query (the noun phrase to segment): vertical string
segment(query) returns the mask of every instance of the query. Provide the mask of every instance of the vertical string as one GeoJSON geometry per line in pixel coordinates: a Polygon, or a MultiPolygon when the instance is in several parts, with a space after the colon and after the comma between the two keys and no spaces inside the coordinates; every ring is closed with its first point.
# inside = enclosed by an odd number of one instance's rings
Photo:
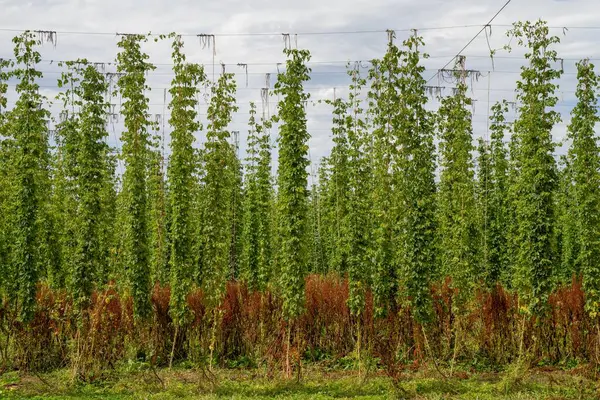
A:
{"type": "Polygon", "coordinates": [[[487,94],[487,100],[488,104],[487,111],[487,117],[486,136],[485,138],[486,144],[489,139],[489,135],[490,115],[490,106],[491,108],[490,102],[491,82],[491,71],[488,71],[487,94]]]}

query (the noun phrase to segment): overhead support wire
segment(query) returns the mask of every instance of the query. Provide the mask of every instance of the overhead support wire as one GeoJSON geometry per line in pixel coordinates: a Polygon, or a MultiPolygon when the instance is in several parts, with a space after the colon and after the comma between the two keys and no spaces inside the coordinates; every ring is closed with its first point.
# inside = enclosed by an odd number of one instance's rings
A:
{"type": "MultiPolygon", "coordinates": [[[[358,30],[336,31],[303,31],[284,33],[284,35],[301,35],[305,36],[320,35],[348,35],[371,34],[386,33],[387,29],[376,29],[374,30],[358,30]]],[[[282,32],[225,32],[223,33],[206,34],[190,33],[178,33],[179,36],[186,37],[214,36],[227,37],[250,36],[281,36],[282,32]]],[[[455,25],[453,26],[425,27],[415,28],[402,28],[393,30],[399,32],[409,32],[415,29],[422,30],[438,30],[461,29],[476,27],[480,25],[455,25]]],[[[55,30],[46,32],[52,32],[63,35],[87,35],[106,36],[123,35],[123,33],[108,32],[78,31],[58,31],[55,30]]],[[[0,28],[0,32],[23,32],[27,29],[7,28],[0,28]]],[[[169,35],[170,33],[151,33],[143,33],[149,36],[160,36],[169,35]]]]}
{"type": "Polygon", "coordinates": [[[505,8],[510,4],[512,0],[507,0],[506,2],[486,24],[482,26],[482,27],[464,47],[441,68],[438,71],[435,75],[430,78],[427,82],[428,83],[433,80],[437,76],[438,76],[441,71],[445,69],[457,58],[462,55],[462,52],[466,50],[477,38],[480,34],[490,27],[492,23],[505,8]]]}

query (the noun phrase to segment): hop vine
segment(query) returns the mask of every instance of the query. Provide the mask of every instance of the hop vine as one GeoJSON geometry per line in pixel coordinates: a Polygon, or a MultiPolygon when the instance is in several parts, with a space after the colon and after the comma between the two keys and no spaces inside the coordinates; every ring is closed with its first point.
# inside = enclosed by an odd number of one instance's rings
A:
{"type": "Polygon", "coordinates": [[[309,135],[306,125],[306,113],[303,103],[309,99],[309,94],[304,91],[303,82],[308,81],[310,70],[305,64],[311,59],[308,50],[287,49],[283,52],[287,57],[285,72],[279,74],[274,93],[282,97],[278,104],[279,132],[279,160],[277,184],[278,188],[277,205],[278,231],[278,259],[283,300],[283,312],[286,319],[295,319],[300,315],[304,306],[304,281],[308,263],[307,244],[308,213],[307,192],[308,143],[309,135]]]}
{"type": "Polygon", "coordinates": [[[146,318],[150,312],[150,283],[149,250],[147,186],[149,143],[149,130],[151,123],[148,118],[149,101],[144,92],[149,89],[146,80],[146,73],[156,68],[147,61],[149,56],[142,51],[141,44],[147,41],[147,37],[142,35],[123,35],[118,44],[120,51],[117,56],[117,72],[122,73],[117,84],[123,100],[121,113],[124,117],[125,130],[122,135],[123,148],[122,153],[125,164],[122,192],[123,202],[122,215],[124,227],[124,262],[134,305],[134,313],[137,318],[146,318]]]}

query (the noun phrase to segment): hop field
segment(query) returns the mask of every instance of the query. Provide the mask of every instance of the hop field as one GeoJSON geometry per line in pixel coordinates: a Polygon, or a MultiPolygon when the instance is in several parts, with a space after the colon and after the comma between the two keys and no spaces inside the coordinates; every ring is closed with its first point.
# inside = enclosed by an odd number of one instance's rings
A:
{"type": "MultiPolygon", "coordinates": [[[[27,31],[13,38],[14,59],[0,59],[0,362],[4,396],[167,397],[208,397],[387,398],[391,396],[429,398],[592,398],[600,356],[600,150],[596,133],[598,76],[589,58],[578,61],[576,99],[567,128],[568,149],[560,157],[551,130],[563,121],[556,109],[563,66],[557,50],[560,40],[542,20],[513,23],[506,49],[524,52],[513,102],[501,101],[489,106],[489,125],[484,138],[474,141],[472,89],[482,72],[468,68],[467,58],[459,54],[436,75],[451,87],[451,95],[429,85],[425,75],[426,43],[416,30],[401,41],[389,30],[385,54],[367,65],[348,64],[349,90],[319,103],[331,109],[333,149],[317,166],[311,163],[307,106],[311,98],[304,85],[311,79],[311,51],[297,48],[285,34],[284,60],[271,87],[269,75],[261,92],[261,106],[250,103],[245,158],[240,157],[239,134],[230,127],[239,108],[237,79],[225,66],[209,80],[204,65],[188,62],[182,35],[119,34],[114,72],[84,59],[60,62],[59,94],[50,100],[41,89],[40,48],[47,40],[56,46],[56,33],[27,31]],[[148,77],[156,68],[147,52],[150,44],[167,42],[172,48],[172,82],[164,92],[163,114],[151,116],[148,77]],[[122,121],[118,149],[108,145],[109,123],[122,121]],[[50,112],[51,100],[61,108],[58,117],[50,112]],[[206,102],[207,114],[198,112],[201,96],[206,102]],[[276,103],[276,114],[270,115],[269,99],[276,103]]],[[[201,44],[214,46],[214,36],[200,34],[201,44]]]]}

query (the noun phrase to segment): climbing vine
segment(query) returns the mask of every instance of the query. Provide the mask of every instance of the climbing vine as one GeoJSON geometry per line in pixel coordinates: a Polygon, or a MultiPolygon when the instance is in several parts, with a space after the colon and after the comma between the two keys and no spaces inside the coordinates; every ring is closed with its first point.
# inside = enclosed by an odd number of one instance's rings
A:
{"type": "Polygon", "coordinates": [[[600,151],[598,143],[598,136],[595,129],[600,118],[597,111],[597,92],[599,85],[598,76],[594,70],[594,65],[587,60],[577,62],[577,72],[578,82],[576,94],[578,102],[571,114],[571,122],[568,128],[568,137],[573,140],[568,154],[573,181],[573,191],[574,206],[573,213],[569,213],[572,219],[575,215],[578,240],[577,264],[583,276],[583,283],[586,294],[586,309],[595,317],[600,309],[600,270],[597,263],[600,256],[600,151]]]}
{"type": "Polygon", "coordinates": [[[14,142],[9,136],[6,122],[7,116],[7,96],[9,73],[5,70],[11,66],[11,62],[0,59],[0,267],[1,269],[0,286],[5,296],[11,285],[11,270],[10,266],[11,262],[11,243],[8,239],[11,235],[12,228],[11,219],[13,184],[11,177],[14,176],[13,166],[14,146],[14,142]]]}
{"type": "Polygon", "coordinates": [[[226,281],[229,276],[232,214],[231,203],[234,191],[235,171],[236,166],[232,162],[235,156],[233,147],[229,142],[231,135],[228,126],[232,118],[232,113],[236,112],[238,108],[235,104],[235,94],[236,86],[233,73],[223,73],[213,87],[208,112],[207,141],[204,154],[205,168],[203,195],[204,199],[203,224],[203,269],[201,275],[202,283],[209,305],[214,308],[220,304],[225,288],[226,281]]]}
{"type": "Polygon", "coordinates": [[[330,173],[326,180],[320,185],[324,186],[327,183],[321,204],[324,205],[324,225],[330,229],[326,234],[331,241],[327,246],[329,255],[327,262],[327,269],[344,275],[347,271],[350,248],[349,205],[350,188],[349,181],[349,159],[348,136],[346,119],[349,107],[348,102],[339,97],[333,100],[324,101],[333,107],[333,125],[332,132],[334,144],[330,156],[325,160],[330,166],[330,173]]]}
{"type": "Polygon", "coordinates": [[[415,32],[404,43],[399,55],[398,86],[400,97],[396,140],[401,149],[398,161],[395,166],[395,181],[398,188],[396,195],[397,202],[401,208],[398,212],[397,223],[395,229],[400,244],[395,255],[396,263],[399,267],[398,275],[402,278],[406,287],[406,294],[414,311],[414,315],[419,322],[429,321],[432,311],[430,284],[436,274],[435,266],[436,254],[434,233],[436,228],[435,215],[435,156],[433,140],[434,120],[432,113],[426,109],[427,95],[423,73],[425,69],[421,62],[421,57],[428,58],[419,51],[424,44],[423,39],[415,32]]]}
{"type": "Polygon", "coordinates": [[[395,32],[389,31],[388,44],[386,53],[382,60],[373,60],[369,76],[371,87],[368,95],[370,111],[373,119],[373,148],[372,152],[373,168],[372,217],[374,221],[374,229],[370,249],[371,257],[374,261],[374,267],[372,283],[373,296],[377,315],[384,315],[395,305],[397,290],[397,271],[393,263],[392,246],[394,238],[395,218],[397,211],[392,201],[394,194],[393,169],[397,159],[397,149],[395,145],[395,137],[398,128],[397,105],[399,101],[398,82],[398,70],[400,50],[394,43],[395,32]]]}
{"type": "Polygon", "coordinates": [[[507,255],[508,250],[507,243],[507,227],[509,223],[508,212],[508,168],[507,149],[504,141],[508,127],[506,123],[505,115],[508,111],[508,103],[504,101],[493,105],[491,109],[492,113],[490,120],[491,139],[489,143],[481,143],[480,148],[480,156],[478,176],[478,197],[482,250],[481,255],[483,279],[489,289],[498,283],[505,280],[507,274],[509,259],[507,255]]]}
{"type": "Polygon", "coordinates": [[[195,64],[186,63],[186,57],[182,51],[183,43],[180,37],[174,37],[172,45],[172,56],[175,75],[170,88],[171,100],[169,107],[171,114],[169,122],[173,129],[171,136],[171,155],[168,170],[171,217],[170,242],[171,249],[170,256],[171,314],[176,324],[184,322],[187,308],[186,298],[191,288],[193,273],[193,260],[192,251],[194,240],[191,210],[195,183],[194,175],[196,167],[196,160],[193,146],[195,133],[201,129],[201,125],[197,120],[197,96],[199,92],[199,86],[205,82],[206,77],[202,66],[195,64]]]}
{"type": "Polygon", "coordinates": [[[306,169],[309,164],[308,155],[308,144],[309,134],[306,127],[305,101],[309,100],[309,94],[303,90],[303,82],[309,80],[310,69],[305,65],[310,59],[310,54],[307,50],[287,49],[283,51],[287,58],[285,72],[279,73],[274,93],[282,97],[278,104],[279,132],[279,161],[277,182],[278,188],[277,202],[279,246],[278,259],[283,300],[283,312],[286,319],[296,319],[304,308],[304,280],[308,264],[306,236],[308,226],[307,179],[308,175],[306,169]]]}
{"type": "Polygon", "coordinates": [[[123,199],[122,216],[124,223],[124,263],[134,304],[134,313],[137,318],[146,318],[150,312],[150,280],[147,206],[147,180],[149,136],[148,99],[144,93],[149,88],[146,82],[146,73],[154,69],[153,65],[147,62],[149,56],[142,51],[141,44],[147,41],[147,37],[142,35],[123,35],[118,44],[120,51],[117,56],[117,71],[123,74],[118,79],[118,87],[123,100],[121,112],[124,118],[125,130],[122,135],[122,156],[125,163],[125,170],[123,176],[122,193],[123,199]]]}
{"type": "Polygon", "coordinates": [[[50,113],[42,106],[46,98],[39,93],[38,79],[42,78],[42,73],[34,68],[41,60],[40,53],[34,48],[41,44],[34,33],[28,31],[13,39],[14,46],[15,68],[8,73],[8,77],[18,79],[16,90],[19,97],[14,107],[6,117],[7,131],[14,143],[15,159],[15,191],[13,200],[14,224],[14,243],[11,249],[12,257],[11,279],[14,290],[8,292],[13,293],[20,319],[25,322],[31,321],[36,307],[36,290],[39,277],[45,273],[40,269],[44,261],[44,231],[41,227],[45,216],[49,181],[48,170],[49,159],[48,146],[48,134],[46,121],[50,113]]]}
{"type": "Polygon", "coordinates": [[[518,138],[518,148],[517,153],[519,170],[514,183],[517,249],[514,276],[514,285],[522,297],[528,310],[538,314],[544,307],[551,288],[553,270],[556,259],[555,214],[554,193],[557,187],[557,172],[553,152],[555,147],[551,135],[551,129],[560,119],[559,113],[551,109],[558,100],[555,94],[557,86],[553,81],[561,76],[561,70],[555,69],[552,65],[557,62],[557,52],[552,48],[560,42],[558,37],[549,35],[549,29],[545,21],[516,23],[508,34],[514,36],[519,44],[527,49],[525,57],[529,64],[521,68],[521,79],[517,83],[517,95],[519,116],[514,125],[514,133],[518,138]]]}
{"type": "Polygon", "coordinates": [[[64,203],[67,207],[63,220],[73,232],[73,248],[70,252],[68,280],[71,294],[77,307],[83,308],[88,305],[94,284],[103,280],[106,272],[103,244],[101,240],[104,209],[102,202],[103,189],[110,177],[110,162],[108,158],[108,147],[105,140],[108,135],[106,128],[109,105],[104,96],[109,88],[104,76],[95,66],[91,65],[85,60],[66,63],[69,70],[59,82],[59,86],[68,87],[61,96],[67,109],[70,104],[76,113],[66,117],[59,127],[59,132],[62,142],[64,169],[65,176],[72,186],[66,188],[64,203]],[[73,205],[75,209],[70,209],[69,205],[73,205]],[[74,215],[69,212],[74,211],[74,215]]]}
{"type": "Polygon", "coordinates": [[[480,276],[475,268],[477,238],[475,214],[473,155],[471,114],[469,107],[473,101],[467,96],[466,71],[464,67],[465,59],[459,56],[454,72],[457,83],[456,92],[451,96],[443,98],[439,109],[440,163],[441,168],[438,199],[438,228],[440,265],[443,274],[452,278],[452,286],[458,290],[458,304],[464,304],[480,276]]]}
{"type": "Polygon", "coordinates": [[[165,171],[164,148],[162,148],[162,139],[155,138],[153,146],[149,150],[148,203],[148,209],[149,213],[148,218],[150,230],[149,235],[149,249],[151,284],[157,283],[166,284],[169,280],[168,264],[169,252],[167,232],[167,198],[168,196],[165,177],[165,171]]]}
{"type": "Polygon", "coordinates": [[[361,97],[362,91],[366,83],[366,79],[360,75],[359,65],[347,69],[352,81],[350,88],[348,103],[348,110],[344,120],[348,143],[348,177],[349,184],[348,213],[348,263],[349,295],[348,304],[352,313],[357,316],[364,311],[366,291],[369,284],[369,274],[371,263],[368,254],[372,224],[370,216],[371,208],[372,179],[370,139],[368,132],[368,123],[365,119],[364,101],[361,97]]]}
{"type": "Polygon", "coordinates": [[[242,276],[251,289],[260,290],[265,289],[271,273],[271,225],[273,201],[271,171],[271,147],[268,132],[270,121],[264,119],[260,123],[256,123],[256,104],[251,103],[250,108],[248,148],[246,163],[246,177],[243,209],[244,213],[242,245],[242,276]]]}

